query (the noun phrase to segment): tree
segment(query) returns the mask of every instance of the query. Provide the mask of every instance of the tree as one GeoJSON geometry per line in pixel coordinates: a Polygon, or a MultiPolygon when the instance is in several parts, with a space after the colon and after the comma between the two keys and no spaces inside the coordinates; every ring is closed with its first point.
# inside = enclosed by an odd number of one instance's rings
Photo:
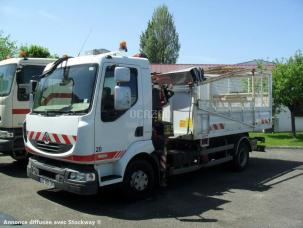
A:
{"type": "Polygon", "coordinates": [[[286,106],[290,110],[291,116],[291,123],[292,133],[295,138],[296,136],[295,115],[302,106],[303,102],[303,56],[301,51],[297,51],[294,56],[293,56],[288,59],[282,59],[281,61],[277,60],[276,62],[276,66],[273,70],[272,75],[273,73],[273,90],[274,106],[279,109],[282,106],[286,106]]]}
{"type": "Polygon", "coordinates": [[[148,23],[147,29],[141,34],[140,39],[140,52],[146,54],[149,59],[151,63],[168,63],[166,64],[176,63],[179,53],[180,48],[179,39],[178,33],[177,33],[172,14],[169,13],[167,6],[163,5],[155,9],[152,18],[148,23]]]}
{"type": "Polygon", "coordinates": [[[9,35],[4,35],[2,31],[0,31],[0,61],[7,58],[9,56],[13,56],[16,52],[17,49],[16,42],[11,40],[9,35]]]}
{"type": "Polygon", "coordinates": [[[33,45],[26,46],[24,45],[20,47],[20,52],[25,52],[27,57],[45,58],[51,57],[51,55],[48,49],[44,47],[37,45],[33,44],[33,45]]]}

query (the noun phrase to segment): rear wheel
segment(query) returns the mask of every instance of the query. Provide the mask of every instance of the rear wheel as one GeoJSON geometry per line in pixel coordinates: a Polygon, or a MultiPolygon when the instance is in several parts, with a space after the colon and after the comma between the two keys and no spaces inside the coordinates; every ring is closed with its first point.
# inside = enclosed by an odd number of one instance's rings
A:
{"type": "Polygon", "coordinates": [[[251,151],[249,145],[246,143],[240,143],[237,153],[234,155],[233,160],[233,169],[236,171],[241,171],[245,169],[247,167],[249,159],[249,152],[251,151]]]}
{"type": "Polygon", "coordinates": [[[152,191],[154,189],[155,183],[155,177],[152,165],[148,162],[144,160],[135,160],[130,163],[127,167],[124,177],[123,184],[123,190],[126,196],[133,199],[139,199],[147,197],[152,191]]]}

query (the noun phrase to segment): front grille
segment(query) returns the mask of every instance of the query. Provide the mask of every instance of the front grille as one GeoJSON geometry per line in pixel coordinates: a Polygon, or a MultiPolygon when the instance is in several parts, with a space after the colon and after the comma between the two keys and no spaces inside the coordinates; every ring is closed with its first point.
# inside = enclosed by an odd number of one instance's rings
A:
{"type": "Polygon", "coordinates": [[[58,153],[59,149],[60,151],[60,146],[57,144],[52,143],[46,144],[43,142],[41,142],[37,141],[36,144],[38,149],[42,150],[43,151],[55,153],[58,153]]]}
{"type": "Polygon", "coordinates": [[[45,152],[50,153],[58,154],[63,153],[69,151],[72,147],[74,145],[67,144],[51,143],[51,142],[47,144],[42,141],[31,140],[32,145],[38,149],[45,152]]]}

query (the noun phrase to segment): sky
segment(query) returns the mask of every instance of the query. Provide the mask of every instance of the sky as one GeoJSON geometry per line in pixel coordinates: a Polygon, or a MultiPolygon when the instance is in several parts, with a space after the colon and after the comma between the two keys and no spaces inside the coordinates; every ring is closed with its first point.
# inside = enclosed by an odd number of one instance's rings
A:
{"type": "Polygon", "coordinates": [[[299,49],[303,50],[303,0],[164,0],[126,0],[122,1],[116,0],[88,0],[84,1],[72,0],[61,1],[57,0],[0,0],[0,30],[10,35],[12,40],[16,40],[18,45],[25,44],[37,44],[47,47],[51,52],[60,55],[67,54],[76,57],[84,44],[83,51],[99,48],[103,48],[113,51],[117,50],[121,40],[126,40],[130,56],[138,52],[141,33],[145,30],[155,8],[163,4],[167,5],[174,18],[181,46],[177,63],[224,64],[230,64],[243,62],[255,59],[273,60],[291,56],[299,49]]]}

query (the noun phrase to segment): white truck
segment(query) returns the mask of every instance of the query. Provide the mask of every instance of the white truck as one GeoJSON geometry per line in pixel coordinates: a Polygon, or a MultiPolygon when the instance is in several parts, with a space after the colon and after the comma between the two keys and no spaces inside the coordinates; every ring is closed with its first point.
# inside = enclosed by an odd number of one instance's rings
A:
{"type": "Polygon", "coordinates": [[[25,119],[25,115],[30,112],[29,101],[29,96],[30,92],[29,87],[32,76],[41,75],[46,65],[55,60],[38,58],[11,58],[1,61],[0,62],[0,152],[8,154],[17,160],[23,159],[25,154],[22,132],[23,123],[25,119]]]}
{"type": "Polygon", "coordinates": [[[116,53],[107,53],[98,55],[62,59],[48,73],[44,74],[36,89],[32,112],[26,116],[24,140],[27,152],[34,154],[29,160],[27,171],[28,176],[51,187],[79,194],[96,194],[100,187],[116,184],[120,184],[127,195],[134,197],[145,197],[157,184],[163,184],[167,176],[185,173],[229,161],[237,171],[244,169],[248,163],[249,153],[256,147],[256,140],[250,139],[247,132],[271,127],[272,110],[271,105],[271,74],[267,72],[251,71],[232,72],[220,75],[204,74],[202,69],[192,68],[164,74],[151,75],[149,61],[144,58],[122,56],[116,53]]]}

